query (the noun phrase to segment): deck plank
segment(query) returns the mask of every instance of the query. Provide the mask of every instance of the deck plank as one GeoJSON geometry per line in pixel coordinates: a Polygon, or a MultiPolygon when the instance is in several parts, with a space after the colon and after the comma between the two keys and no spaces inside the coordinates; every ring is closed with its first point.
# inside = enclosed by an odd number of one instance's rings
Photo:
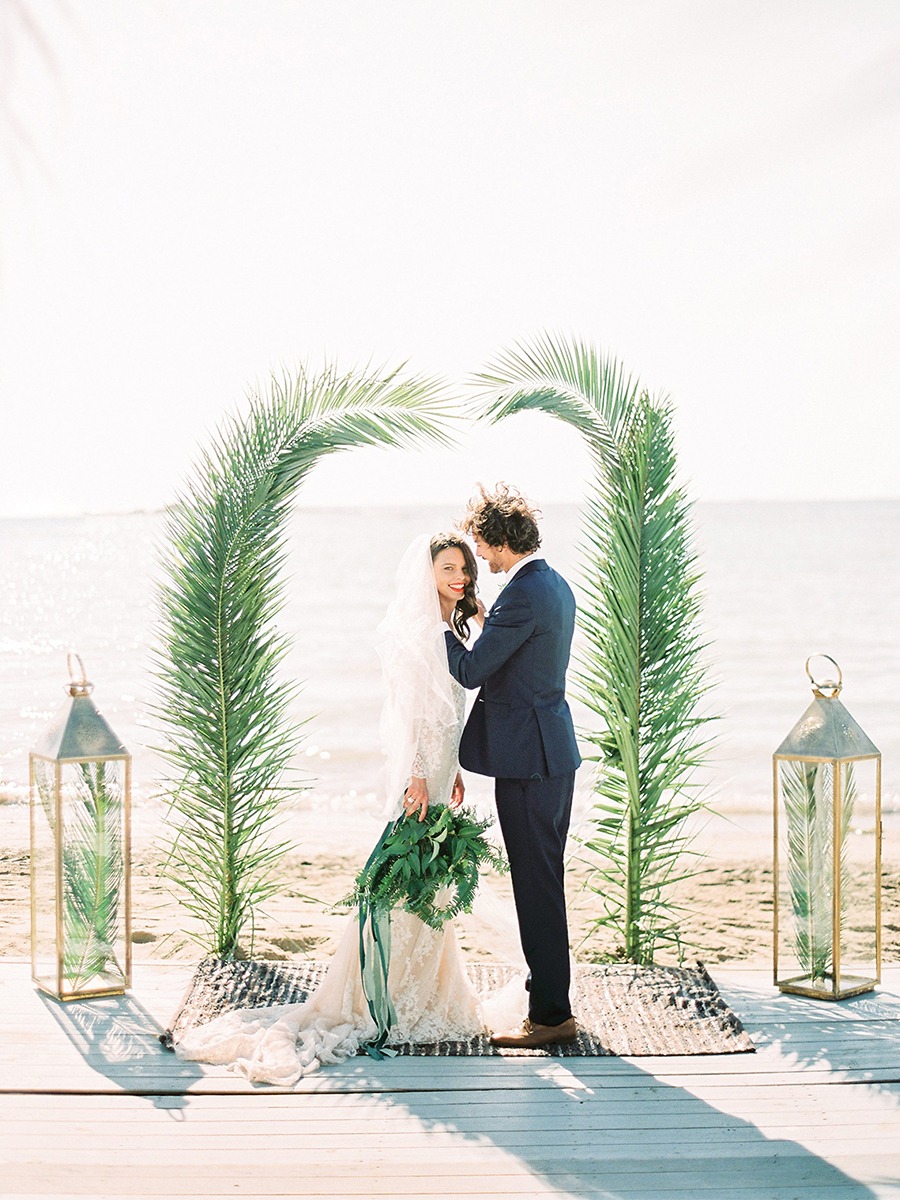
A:
{"type": "Polygon", "coordinates": [[[141,965],[130,997],[63,1006],[36,993],[24,964],[0,960],[0,1000],[6,1034],[0,1047],[0,1190],[4,1200],[58,1196],[152,1200],[165,1196],[313,1197],[494,1200],[563,1197],[579,1200],[687,1200],[691,1197],[737,1200],[900,1200],[900,970],[892,968],[877,993],[838,1005],[778,995],[767,972],[722,967],[714,976],[758,1047],[755,1054],[637,1058],[401,1058],[379,1063],[361,1057],[310,1075],[294,1091],[253,1086],[223,1069],[181,1062],[157,1042],[189,982],[190,968],[161,964],[141,965]]]}

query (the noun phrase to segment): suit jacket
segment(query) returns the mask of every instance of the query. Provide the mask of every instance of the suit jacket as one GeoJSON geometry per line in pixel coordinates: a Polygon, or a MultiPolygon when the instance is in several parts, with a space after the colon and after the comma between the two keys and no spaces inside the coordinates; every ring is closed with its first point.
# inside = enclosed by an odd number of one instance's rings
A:
{"type": "Polygon", "coordinates": [[[459,756],[461,767],[496,778],[544,778],[572,773],[580,763],[571,714],[565,698],[565,678],[574,630],[575,599],[566,581],[542,559],[523,565],[503,589],[485,620],[482,632],[470,651],[449,631],[445,634],[451,673],[464,688],[481,688],[463,732],[459,756]]]}

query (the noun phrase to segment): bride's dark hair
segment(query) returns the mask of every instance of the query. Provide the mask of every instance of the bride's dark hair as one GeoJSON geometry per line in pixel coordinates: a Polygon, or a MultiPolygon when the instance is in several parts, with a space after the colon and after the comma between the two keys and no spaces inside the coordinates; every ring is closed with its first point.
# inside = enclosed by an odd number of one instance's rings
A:
{"type": "Polygon", "coordinates": [[[430,541],[430,550],[432,563],[440,552],[446,549],[457,548],[463,553],[466,571],[469,577],[463,595],[454,608],[451,615],[451,622],[455,630],[463,640],[468,638],[469,630],[468,621],[478,610],[476,598],[476,586],[478,570],[475,557],[469,545],[461,535],[452,532],[435,534],[430,541]]]}

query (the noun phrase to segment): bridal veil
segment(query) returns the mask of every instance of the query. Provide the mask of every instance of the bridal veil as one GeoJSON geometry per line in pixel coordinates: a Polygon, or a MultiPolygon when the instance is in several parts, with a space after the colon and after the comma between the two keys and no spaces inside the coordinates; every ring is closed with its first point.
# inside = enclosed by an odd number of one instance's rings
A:
{"type": "Polygon", "coordinates": [[[417,536],[404,553],[397,568],[395,594],[377,631],[376,645],[382,667],[386,693],[380,724],[381,741],[387,756],[385,775],[386,800],[384,818],[395,819],[402,810],[402,797],[424,734],[436,742],[451,739],[460,718],[448,665],[443,622],[433,572],[429,534],[417,536]]]}

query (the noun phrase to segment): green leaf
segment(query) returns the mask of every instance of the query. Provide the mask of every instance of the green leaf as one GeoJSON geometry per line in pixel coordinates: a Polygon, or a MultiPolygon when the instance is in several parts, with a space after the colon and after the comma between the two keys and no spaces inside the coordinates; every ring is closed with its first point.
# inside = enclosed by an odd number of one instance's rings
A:
{"type": "Polygon", "coordinates": [[[447,920],[471,908],[479,878],[479,866],[483,863],[501,871],[506,869],[505,859],[483,838],[489,823],[464,810],[454,810],[442,805],[431,805],[423,822],[401,816],[373,853],[373,861],[357,875],[353,893],[344,901],[349,905],[365,904],[371,908],[390,909],[403,906],[433,928],[439,928],[447,920]],[[442,906],[436,903],[437,893],[446,887],[450,889],[450,896],[442,906]],[[411,832],[411,826],[419,826],[419,832],[411,832]]]}
{"type": "Polygon", "coordinates": [[[55,836],[59,838],[62,856],[62,965],[67,987],[77,990],[99,976],[125,981],[125,965],[116,958],[123,929],[121,922],[121,899],[125,876],[122,763],[84,762],[67,767],[70,789],[64,801],[64,831],[54,830],[56,816],[52,771],[36,770],[37,791],[55,836]]]}
{"type": "Polygon", "coordinates": [[[581,545],[579,622],[585,645],[573,672],[580,699],[599,722],[583,736],[597,750],[592,825],[583,847],[594,861],[590,885],[604,908],[596,923],[619,933],[628,961],[651,962],[658,943],[679,944],[676,905],[670,901],[674,860],[687,851],[683,822],[704,805],[691,779],[711,745],[703,732],[711,716],[700,709],[709,688],[698,625],[700,611],[699,572],[693,547],[689,503],[678,481],[671,406],[663,399],[653,399],[613,361],[589,344],[546,333],[499,356],[479,377],[481,414],[493,422],[523,411],[541,411],[579,429],[591,453],[595,470],[586,501],[581,545]]]}
{"type": "MultiPolygon", "coordinates": [[[[780,779],[786,826],[787,879],[792,909],[794,939],[798,962],[811,981],[821,983],[834,972],[834,820],[832,764],[786,761],[780,764],[780,779]]],[[[857,790],[852,763],[843,767],[845,774],[840,815],[840,842],[839,862],[842,912],[847,892],[847,837],[857,796],[857,790]]]]}
{"type": "Polygon", "coordinates": [[[201,458],[168,522],[156,655],[157,713],[165,733],[164,753],[173,768],[171,814],[173,841],[166,870],[188,896],[205,928],[211,952],[225,958],[235,953],[240,935],[259,904],[275,891],[274,872],[285,849],[268,841],[287,797],[309,784],[290,770],[301,732],[287,723],[286,711],[298,688],[278,676],[289,643],[276,622],[284,598],[285,524],[295,493],[316,464],[331,453],[363,446],[407,447],[419,442],[447,444],[452,415],[442,386],[434,380],[402,376],[399,372],[342,374],[328,367],[319,374],[272,379],[267,396],[252,395],[246,417],[228,419],[201,458]]]}

